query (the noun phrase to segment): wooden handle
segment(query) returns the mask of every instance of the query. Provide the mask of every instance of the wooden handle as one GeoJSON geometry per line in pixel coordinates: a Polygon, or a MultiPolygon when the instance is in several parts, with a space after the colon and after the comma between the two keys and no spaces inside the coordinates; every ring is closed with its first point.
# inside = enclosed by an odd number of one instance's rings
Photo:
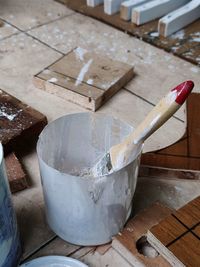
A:
{"type": "Polygon", "coordinates": [[[122,165],[129,160],[134,151],[135,145],[141,142],[143,142],[154,132],[161,126],[179,109],[186,99],[194,87],[194,83],[191,81],[187,81],[180,84],[174,88],[162,99],[160,101],[147,116],[141,124],[121,143],[115,146],[110,149],[110,154],[113,166],[118,168],[122,165]]]}
{"type": "Polygon", "coordinates": [[[134,143],[134,144],[145,141],[148,137],[167,121],[180,107],[185,101],[188,96],[192,90],[194,86],[193,82],[191,81],[187,81],[180,84],[176,87],[174,88],[163,98],[160,101],[147,116],[144,120],[136,129],[136,130],[127,137],[126,140],[129,144],[134,143]]]}

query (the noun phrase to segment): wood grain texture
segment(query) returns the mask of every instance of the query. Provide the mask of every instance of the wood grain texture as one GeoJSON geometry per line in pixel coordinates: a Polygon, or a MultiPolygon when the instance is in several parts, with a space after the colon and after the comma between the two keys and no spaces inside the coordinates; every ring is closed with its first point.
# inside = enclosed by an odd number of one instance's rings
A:
{"type": "Polygon", "coordinates": [[[158,24],[158,20],[152,21],[140,26],[134,24],[127,21],[122,20],[119,14],[115,14],[111,16],[104,13],[104,9],[103,5],[97,6],[93,8],[87,6],[85,0],[56,0],[59,2],[66,4],[70,8],[85,15],[87,15],[97,19],[117,28],[141,39],[144,41],[163,49],[189,61],[193,63],[198,65],[200,63],[199,52],[199,45],[192,39],[195,39],[195,35],[199,32],[200,24],[200,20],[196,21],[189,25],[184,28],[184,36],[180,40],[179,36],[159,37],[158,39],[158,33],[157,28],[158,24]]]}
{"type": "Polygon", "coordinates": [[[193,234],[189,233],[188,233],[182,237],[169,247],[170,251],[175,255],[178,260],[184,264],[184,266],[189,267],[196,267],[200,266],[200,240],[197,239],[193,234]]]}
{"type": "Polygon", "coordinates": [[[5,161],[6,171],[10,187],[11,192],[14,193],[25,189],[28,188],[28,184],[26,179],[26,175],[22,168],[22,167],[18,159],[14,153],[12,152],[5,157],[5,161]]]}
{"type": "Polygon", "coordinates": [[[4,154],[13,151],[19,151],[23,150],[36,140],[38,136],[44,127],[47,123],[46,117],[42,114],[9,94],[2,90],[0,90],[0,141],[2,142],[4,149],[4,154]]]}
{"type": "Polygon", "coordinates": [[[176,212],[174,214],[176,217],[178,219],[185,225],[189,228],[192,228],[200,222],[200,197],[195,199],[191,202],[190,202],[183,207],[181,208],[176,212]]]}
{"type": "Polygon", "coordinates": [[[177,236],[180,236],[186,232],[187,232],[187,228],[184,226],[175,218],[171,215],[170,215],[162,221],[157,225],[156,226],[151,228],[151,234],[155,235],[158,240],[165,246],[168,246],[173,240],[177,238],[177,236]]]}
{"type": "Polygon", "coordinates": [[[199,236],[200,232],[200,197],[196,198],[178,210],[172,213],[172,214],[150,229],[147,234],[147,239],[159,252],[173,266],[180,266],[195,267],[200,266],[200,240],[199,236]]]}
{"type": "Polygon", "coordinates": [[[145,165],[161,167],[170,168],[180,169],[195,170],[200,170],[200,141],[199,143],[200,137],[200,118],[199,114],[200,110],[199,105],[200,98],[200,94],[196,93],[192,93],[188,98],[187,103],[187,128],[185,133],[183,137],[179,141],[172,145],[166,148],[159,150],[156,152],[143,154],[141,162],[145,165]]]}
{"type": "Polygon", "coordinates": [[[149,208],[141,212],[128,222],[126,226],[123,231],[113,238],[112,247],[133,266],[141,266],[156,267],[154,266],[161,267],[170,266],[160,255],[155,258],[150,258],[146,257],[138,252],[136,245],[136,243],[142,236],[146,235],[148,229],[149,229],[171,213],[172,212],[169,208],[165,207],[158,203],[155,203],[149,208]]]}
{"type": "Polygon", "coordinates": [[[79,47],[73,50],[65,56],[37,74],[34,78],[34,82],[37,87],[62,98],[80,105],[88,109],[95,111],[114,94],[133,78],[134,73],[133,71],[133,67],[125,63],[115,61],[104,56],[100,56],[89,52],[79,47]]]}

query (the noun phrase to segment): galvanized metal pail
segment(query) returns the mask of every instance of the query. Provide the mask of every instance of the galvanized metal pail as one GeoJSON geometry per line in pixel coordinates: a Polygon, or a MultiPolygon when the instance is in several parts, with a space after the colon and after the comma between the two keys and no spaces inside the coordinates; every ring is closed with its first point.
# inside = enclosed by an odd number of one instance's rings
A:
{"type": "Polygon", "coordinates": [[[80,245],[95,245],[107,243],[111,240],[112,236],[118,233],[124,225],[130,214],[132,206],[132,201],[136,185],[141,152],[142,150],[142,144],[136,145],[136,155],[134,160],[118,171],[110,174],[106,176],[94,178],[86,174],[82,175],[82,171],[93,166],[98,158],[102,156],[111,146],[118,143],[134,129],[128,124],[105,114],[81,113],[77,113],[64,116],[50,123],[41,133],[37,147],[38,154],[43,187],[47,219],[50,226],[60,237],[69,242],[80,245]]]}
{"type": "Polygon", "coordinates": [[[3,148],[0,142],[0,267],[14,267],[18,266],[21,251],[18,232],[17,227],[16,219],[13,208],[11,199],[11,195],[9,189],[9,187],[5,170],[4,162],[3,157],[3,148]]]}

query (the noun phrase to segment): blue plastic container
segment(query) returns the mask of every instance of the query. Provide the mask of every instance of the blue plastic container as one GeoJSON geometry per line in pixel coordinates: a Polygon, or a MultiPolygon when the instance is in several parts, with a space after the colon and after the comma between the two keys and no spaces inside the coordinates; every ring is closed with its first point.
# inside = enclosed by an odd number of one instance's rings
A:
{"type": "Polygon", "coordinates": [[[1,143],[0,145],[0,267],[17,267],[19,262],[21,251],[16,219],[14,212],[8,182],[4,164],[3,155],[3,151],[1,143]]]}

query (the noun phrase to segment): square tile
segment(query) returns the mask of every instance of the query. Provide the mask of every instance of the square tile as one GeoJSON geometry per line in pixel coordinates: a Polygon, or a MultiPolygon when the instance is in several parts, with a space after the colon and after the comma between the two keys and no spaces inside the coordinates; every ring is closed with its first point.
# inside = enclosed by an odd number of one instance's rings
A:
{"type": "Polygon", "coordinates": [[[95,111],[115,93],[125,85],[134,76],[133,68],[131,65],[110,59],[101,54],[101,56],[87,51],[87,50],[80,47],[77,47],[65,56],[46,68],[34,77],[35,85],[39,88],[68,100],[95,111]]]}

